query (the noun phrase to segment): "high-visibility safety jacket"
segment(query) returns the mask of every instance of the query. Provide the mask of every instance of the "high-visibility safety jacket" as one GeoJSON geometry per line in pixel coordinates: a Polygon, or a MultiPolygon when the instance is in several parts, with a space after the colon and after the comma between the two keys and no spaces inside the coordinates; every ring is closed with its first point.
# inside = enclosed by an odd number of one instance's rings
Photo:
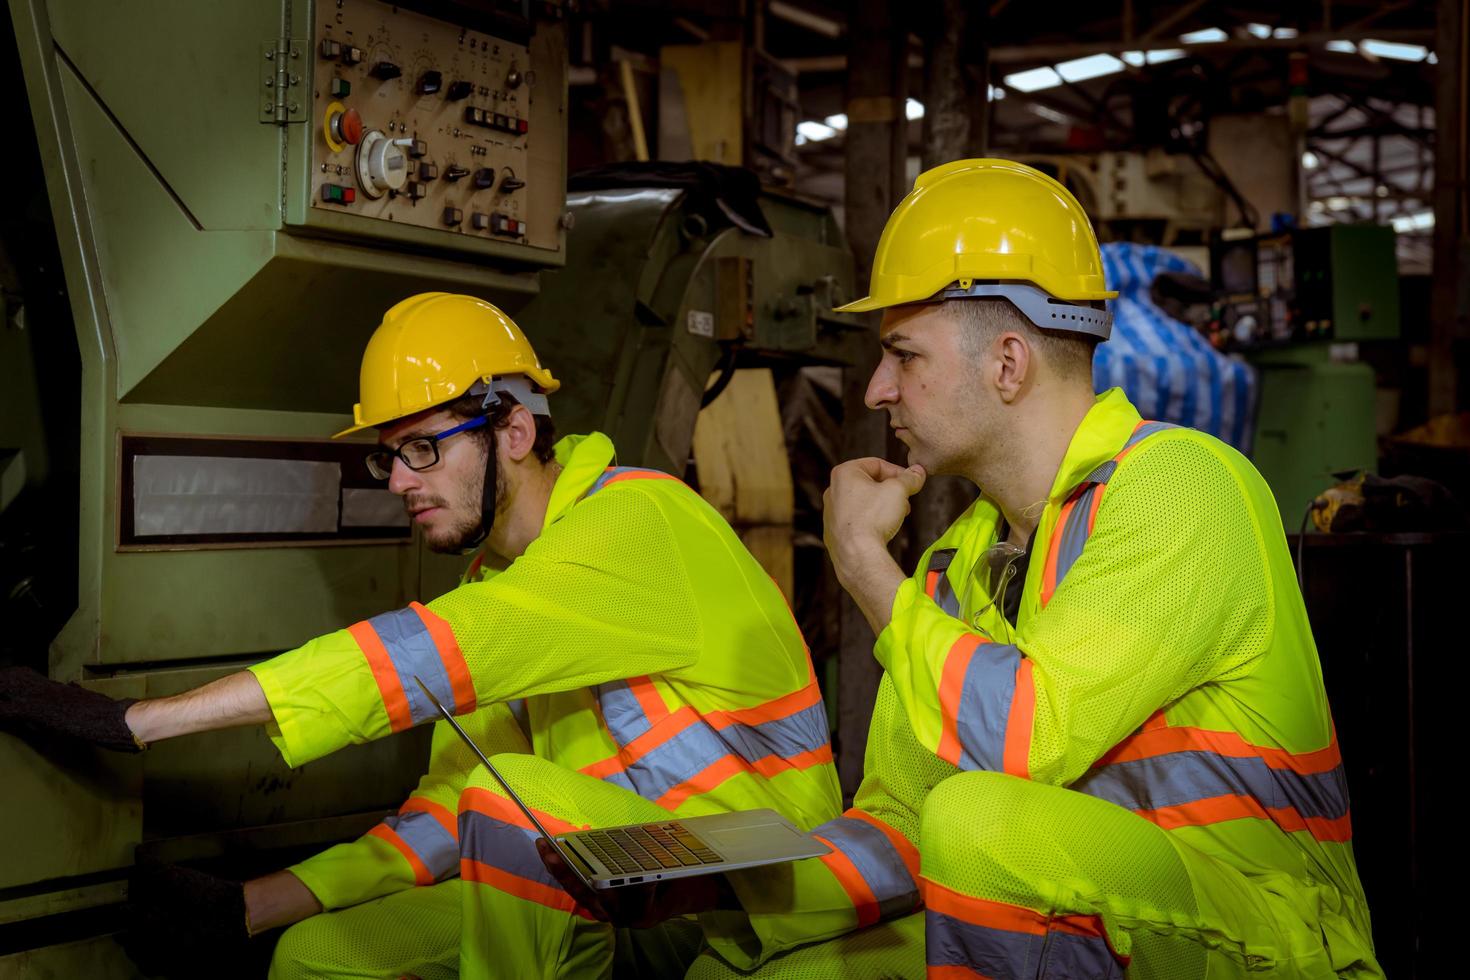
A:
{"type": "MultiPolygon", "coordinates": [[[[657,471],[611,466],[614,448],[605,435],[562,439],[556,453],[563,468],[553,488],[542,532],[520,556],[499,571],[477,559],[461,585],[438,599],[374,617],[252,667],[275,716],[267,731],[290,766],[300,765],[349,744],[375,739],[439,718],[413,679],[418,676],[456,716],[501,703],[520,712],[534,754],[623,787],[683,816],[768,806],[808,829],[838,813],[840,798],[823,705],[807,651],[784,597],[719,514],[681,481],[657,471]]],[[[373,833],[398,850],[419,884],[452,873],[445,809],[464,781],[425,795],[433,805],[413,801],[373,833]]]]}
{"type": "MultiPolygon", "coordinates": [[[[355,841],[335,845],[289,868],[327,910],[349,907],[401,890],[434,883],[456,876],[460,869],[457,804],[478,761],[446,721],[434,725],[428,769],[396,814],[389,816],[355,841]]],[[[466,732],[488,755],[530,751],[528,736],[523,730],[511,705],[492,704],[459,719],[466,732]]]]}
{"type": "MultiPolygon", "coordinates": [[[[1289,900],[1306,926],[1325,940],[1335,970],[1376,975],[1367,908],[1353,859],[1347,787],[1313,641],[1272,493],[1248,461],[1220,441],[1193,430],[1144,422],[1119,389],[1099,395],[1069,445],[1040,517],[1015,627],[1006,622],[986,584],[1006,577],[985,572],[1001,519],[997,506],[983,496],[931,546],[896,595],[890,623],[878,637],[874,654],[885,669],[870,730],[863,782],[851,811],[816,832],[838,850],[822,860],[847,891],[860,926],[918,909],[919,812],[932,787],[960,770],[991,770],[1088,793],[1124,807],[1289,900]]],[[[767,950],[837,934],[843,925],[829,910],[750,916],[750,928],[767,950]]],[[[759,892],[753,879],[736,882],[742,898],[759,892]]]]}

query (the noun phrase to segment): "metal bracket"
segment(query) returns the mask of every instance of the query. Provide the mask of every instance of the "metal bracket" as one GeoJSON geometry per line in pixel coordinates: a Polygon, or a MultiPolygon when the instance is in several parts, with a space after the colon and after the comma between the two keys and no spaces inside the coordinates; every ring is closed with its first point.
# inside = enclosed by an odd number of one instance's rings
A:
{"type": "Polygon", "coordinates": [[[310,59],[304,56],[309,46],[305,39],[280,38],[261,43],[258,63],[260,84],[259,122],[281,125],[306,121],[309,108],[307,94],[309,87],[307,74],[311,69],[310,59]]]}

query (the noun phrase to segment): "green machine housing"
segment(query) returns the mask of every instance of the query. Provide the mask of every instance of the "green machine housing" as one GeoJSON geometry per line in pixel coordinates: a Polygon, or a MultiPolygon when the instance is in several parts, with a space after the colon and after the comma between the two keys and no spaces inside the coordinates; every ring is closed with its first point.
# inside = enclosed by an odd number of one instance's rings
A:
{"type": "MultiPolygon", "coordinates": [[[[717,366],[781,361],[847,362],[869,334],[831,308],[854,294],[852,259],[828,210],[773,191],[760,195],[773,237],[748,234],[690,192],[648,186],[565,194],[566,42],[558,4],[536,4],[533,19],[495,3],[381,3],[376,0],[164,0],[144,5],[85,0],[10,0],[38,154],[65,281],[59,316],[37,295],[5,294],[5,313],[37,343],[6,343],[9,399],[22,409],[0,426],[0,535],[49,502],[74,500],[76,607],[34,661],[55,676],[119,696],[162,696],[193,687],[353,622],[451,588],[464,560],[423,550],[387,492],[364,478],[360,444],[331,442],[356,397],[358,355],[385,308],[416,291],[449,290],[486,297],[518,319],[564,386],[551,402],[561,431],[607,430],[625,462],[683,472],[703,391],[717,366]],[[54,427],[32,409],[39,376],[71,378],[81,426],[54,427]],[[239,494],[267,473],[266,493],[202,515],[187,502],[239,494]],[[80,363],[60,363],[44,336],[73,331],[80,363]],[[310,505],[280,505],[294,491],[310,505]]],[[[0,865],[0,976],[132,976],[136,972],[112,938],[128,869],[141,854],[168,860],[261,860],[354,837],[402,801],[426,764],[428,731],[421,729],[288,770],[262,731],[220,731],[124,756],[0,737],[7,796],[0,837],[12,843],[0,865]]]]}
{"type": "Polygon", "coordinates": [[[1249,316],[1256,326],[1243,328],[1234,336],[1245,356],[1260,371],[1259,404],[1251,458],[1273,489],[1284,523],[1294,530],[1314,498],[1337,481],[1336,473],[1377,467],[1375,376],[1371,368],[1356,359],[1355,343],[1392,339],[1400,335],[1399,288],[1393,228],[1368,224],[1347,224],[1297,230],[1281,235],[1216,243],[1211,257],[1216,286],[1222,290],[1228,328],[1249,316]]]}

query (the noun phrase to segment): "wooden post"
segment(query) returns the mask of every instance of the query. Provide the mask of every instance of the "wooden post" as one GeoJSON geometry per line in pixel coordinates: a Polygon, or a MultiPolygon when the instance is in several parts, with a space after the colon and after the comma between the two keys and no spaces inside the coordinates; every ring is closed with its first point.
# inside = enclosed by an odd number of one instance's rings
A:
{"type": "Polygon", "coordinates": [[[1457,349],[1467,336],[1466,307],[1467,278],[1470,274],[1470,253],[1467,249],[1467,167],[1465,101],[1467,95],[1466,70],[1467,0],[1439,0],[1436,45],[1436,126],[1433,203],[1434,216],[1428,408],[1430,417],[1455,411],[1459,405],[1457,349]]]}
{"type": "MultiPolygon", "coordinates": [[[[858,281],[864,289],[869,281],[875,249],[888,216],[907,189],[905,178],[907,121],[904,110],[906,90],[907,30],[897,0],[871,0],[855,5],[850,34],[847,112],[845,214],[847,237],[857,259],[858,281]]],[[[873,635],[855,604],[844,592],[842,599],[838,697],[838,766],[844,793],[850,797],[861,779],[867,732],[881,670],[872,656],[873,635]]],[[[879,352],[875,332],[864,358],[845,374],[842,458],[885,454],[888,430],[886,414],[867,410],[862,398],[879,352]]]]}
{"type": "MultiPolygon", "coordinates": [[[[923,37],[925,46],[923,99],[926,109],[922,130],[921,169],[926,170],[954,160],[983,155],[984,128],[988,118],[988,72],[980,30],[987,12],[984,4],[974,9],[966,0],[930,0],[923,37]]],[[[959,477],[932,477],[911,502],[912,511],[906,526],[905,568],[912,567],[927,548],[976,497],[975,486],[959,477]]]]}

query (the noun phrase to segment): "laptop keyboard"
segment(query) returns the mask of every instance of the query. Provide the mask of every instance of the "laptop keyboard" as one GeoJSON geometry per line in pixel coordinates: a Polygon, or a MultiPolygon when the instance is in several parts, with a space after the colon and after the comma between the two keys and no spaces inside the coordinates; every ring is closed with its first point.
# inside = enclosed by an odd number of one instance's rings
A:
{"type": "Polygon", "coordinates": [[[577,835],[577,840],[582,843],[610,869],[618,873],[631,874],[720,863],[723,859],[703,842],[676,822],[600,831],[588,831],[577,835]]]}

